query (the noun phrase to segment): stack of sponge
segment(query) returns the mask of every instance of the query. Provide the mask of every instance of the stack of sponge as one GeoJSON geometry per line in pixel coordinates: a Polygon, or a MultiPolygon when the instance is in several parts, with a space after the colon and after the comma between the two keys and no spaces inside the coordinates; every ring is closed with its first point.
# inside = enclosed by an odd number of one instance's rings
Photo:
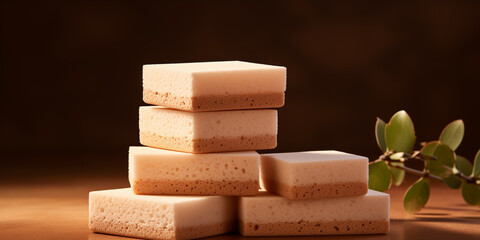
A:
{"type": "Polygon", "coordinates": [[[284,106],[286,83],[286,67],[235,61],[197,63],[144,65],[143,70],[143,102],[155,105],[140,107],[139,113],[140,143],[145,146],[129,147],[129,179],[131,188],[89,192],[89,226],[92,231],[125,236],[154,239],[187,239],[204,237],[226,233],[237,230],[245,236],[315,235],[336,234],[387,233],[389,226],[389,195],[367,190],[368,158],[335,151],[322,151],[268,154],[259,155],[255,150],[272,149],[277,146],[277,111],[273,109],[284,106]]]}

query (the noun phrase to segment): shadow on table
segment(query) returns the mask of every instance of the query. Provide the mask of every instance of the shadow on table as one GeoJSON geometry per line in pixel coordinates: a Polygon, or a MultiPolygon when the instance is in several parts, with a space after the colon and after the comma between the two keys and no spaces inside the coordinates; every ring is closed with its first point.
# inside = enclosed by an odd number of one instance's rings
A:
{"type": "MultiPolygon", "coordinates": [[[[326,239],[330,240],[343,239],[386,239],[397,239],[395,238],[389,238],[392,236],[384,235],[361,235],[339,236],[302,236],[280,237],[244,237],[237,233],[232,233],[228,234],[205,238],[201,238],[207,240],[261,240],[265,239],[266,240],[273,240],[280,239],[278,240],[309,239],[326,239]]],[[[91,233],[89,236],[89,240],[133,240],[138,238],[133,238],[117,236],[105,234],[95,233],[91,233]]]]}
{"type": "Polygon", "coordinates": [[[100,233],[93,233],[93,232],[89,234],[88,240],[135,240],[139,238],[137,238],[124,237],[120,236],[112,235],[100,233]]]}
{"type": "Polygon", "coordinates": [[[425,207],[424,209],[428,210],[432,210],[449,211],[457,212],[470,211],[476,211],[480,213],[480,209],[476,210],[469,208],[469,205],[465,204],[454,204],[454,207],[425,207]]]}
{"type": "MultiPolygon", "coordinates": [[[[389,234],[371,235],[354,235],[332,236],[311,236],[271,237],[244,237],[236,233],[229,234],[210,237],[203,239],[214,240],[283,240],[304,239],[308,240],[319,239],[331,240],[344,239],[370,239],[381,240],[385,239],[392,240],[415,240],[434,239],[438,240],[447,239],[476,239],[480,240],[480,236],[463,232],[461,227],[455,231],[439,227],[433,227],[422,224],[422,222],[427,222],[431,221],[444,222],[466,221],[469,223],[473,223],[471,227],[477,227],[480,222],[480,217],[473,217],[451,218],[428,218],[421,217],[405,220],[391,220],[391,228],[389,234]]],[[[89,240],[121,240],[136,239],[103,234],[91,233],[89,236],[89,240]]]]}
{"type": "Polygon", "coordinates": [[[480,235],[468,231],[468,228],[473,231],[480,223],[480,217],[450,217],[446,218],[424,217],[416,217],[411,219],[391,220],[392,226],[391,230],[389,233],[390,237],[387,239],[411,240],[438,239],[436,240],[449,239],[480,239],[480,235]],[[443,228],[443,224],[456,224],[458,227],[443,228]],[[441,223],[434,226],[428,224],[432,222],[441,223]]]}
{"type": "Polygon", "coordinates": [[[434,217],[438,215],[430,215],[428,214],[422,215],[418,215],[411,219],[397,220],[393,220],[391,221],[410,222],[439,222],[443,222],[448,223],[446,222],[453,223],[462,223],[476,225],[480,224],[480,215],[479,217],[467,216],[451,216],[447,218],[438,217],[434,217]]]}

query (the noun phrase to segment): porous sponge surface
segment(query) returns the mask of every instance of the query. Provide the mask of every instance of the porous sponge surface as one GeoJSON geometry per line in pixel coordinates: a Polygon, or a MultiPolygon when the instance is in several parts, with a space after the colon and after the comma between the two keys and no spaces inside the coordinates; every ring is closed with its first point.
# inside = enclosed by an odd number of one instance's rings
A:
{"type": "Polygon", "coordinates": [[[221,181],[225,180],[230,181],[258,181],[260,155],[254,151],[238,152],[199,154],[184,153],[146,147],[130,147],[129,154],[129,172],[130,180],[157,180],[168,179],[172,180],[185,181],[206,180],[221,181]]]}
{"type": "Polygon", "coordinates": [[[89,196],[89,227],[92,231],[129,236],[145,238],[173,238],[175,234],[174,211],[173,213],[175,199],[171,199],[161,202],[155,200],[147,197],[143,198],[134,198],[131,189],[121,189],[119,190],[111,190],[95,192],[91,192],[89,196]]]}
{"type": "Polygon", "coordinates": [[[340,198],[333,198],[309,200],[289,200],[279,196],[264,192],[257,196],[245,197],[240,197],[240,211],[239,216],[241,221],[248,222],[264,223],[298,221],[336,221],[359,220],[389,220],[389,195],[371,190],[369,190],[367,194],[363,196],[340,198]]]}

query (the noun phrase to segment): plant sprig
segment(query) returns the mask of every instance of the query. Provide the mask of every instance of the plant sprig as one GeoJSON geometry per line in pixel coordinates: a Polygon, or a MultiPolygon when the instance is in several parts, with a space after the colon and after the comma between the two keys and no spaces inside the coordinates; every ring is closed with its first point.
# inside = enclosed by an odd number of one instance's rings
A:
{"type": "Polygon", "coordinates": [[[419,176],[419,180],[409,187],[404,196],[403,204],[405,209],[408,213],[413,213],[422,209],[428,201],[430,193],[430,179],[443,181],[449,187],[455,189],[461,188],[462,195],[467,204],[480,206],[480,149],[476,154],[473,165],[464,157],[456,155],[455,151],[462,142],[464,134],[464,124],[462,120],[456,120],[446,126],[440,135],[439,139],[431,142],[421,142],[421,150],[413,150],[416,140],[414,125],[409,115],[404,111],[400,111],[393,115],[387,124],[378,117],[375,126],[375,132],[377,143],[383,154],[376,160],[369,164],[369,188],[378,191],[387,191],[392,185],[397,186],[401,185],[407,173],[419,176]],[[419,170],[405,166],[405,162],[418,161],[423,162],[423,169],[419,170]]]}

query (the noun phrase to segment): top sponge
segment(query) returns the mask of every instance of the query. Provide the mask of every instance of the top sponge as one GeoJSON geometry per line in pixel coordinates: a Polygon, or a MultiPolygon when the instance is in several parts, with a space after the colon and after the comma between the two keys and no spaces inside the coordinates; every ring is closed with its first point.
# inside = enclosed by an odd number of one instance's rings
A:
{"type": "Polygon", "coordinates": [[[284,106],[284,93],[286,89],[286,68],[284,67],[237,61],[223,61],[221,62],[183,63],[171,64],[152,64],[143,66],[143,99],[146,103],[189,111],[204,111],[261,108],[275,108],[284,106]]]}

